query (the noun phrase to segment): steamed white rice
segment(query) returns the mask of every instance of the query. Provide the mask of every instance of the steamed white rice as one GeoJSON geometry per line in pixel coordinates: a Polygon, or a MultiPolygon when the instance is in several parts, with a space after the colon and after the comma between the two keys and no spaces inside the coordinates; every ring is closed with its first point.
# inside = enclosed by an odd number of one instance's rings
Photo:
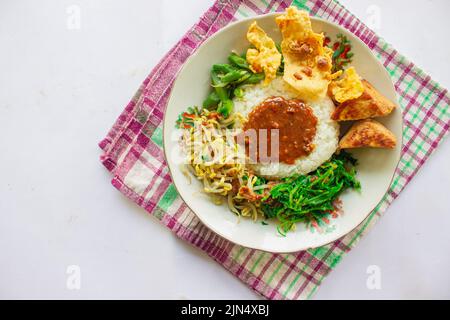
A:
{"type": "Polygon", "coordinates": [[[278,178],[290,176],[295,173],[302,174],[306,174],[314,170],[331,157],[338,147],[339,127],[336,121],[331,120],[331,115],[335,108],[331,99],[327,95],[322,99],[314,101],[307,101],[303,99],[279,76],[268,85],[264,87],[262,84],[243,86],[244,92],[243,98],[234,98],[234,111],[240,113],[246,117],[252,110],[266,99],[273,96],[280,96],[286,99],[291,99],[296,98],[301,99],[310,106],[318,120],[316,134],[312,143],[316,146],[308,156],[297,159],[294,164],[290,165],[285,163],[255,164],[251,165],[255,172],[259,175],[271,178],[278,178]]]}

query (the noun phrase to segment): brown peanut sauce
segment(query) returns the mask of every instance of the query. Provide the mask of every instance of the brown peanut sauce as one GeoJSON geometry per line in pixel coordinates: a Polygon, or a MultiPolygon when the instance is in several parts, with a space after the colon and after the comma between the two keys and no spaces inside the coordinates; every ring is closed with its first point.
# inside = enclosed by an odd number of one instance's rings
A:
{"type": "MultiPolygon", "coordinates": [[[[271,147],[272,143],[277,143],[271,141],[271,130],[275,129],[279,130],[279,138],[278,161],[288,164],[294,164],[296,159],[309,155],[314,149],[312,142],[316,134],[317,119],[310,107],[300,100],[296,99],[287,100],[282,97],[270,97],[264,101],[250,112],[248,119],[243,128],[245,134],[249,129],[255,129],[258,141],[259,141],[260,129],[267,129],[267,156],[271,157],[271,147]]],[[[258,161],[260,161],[260,155],[259,153],[260,147],[258,144],[257,153],[258,161]]]]}

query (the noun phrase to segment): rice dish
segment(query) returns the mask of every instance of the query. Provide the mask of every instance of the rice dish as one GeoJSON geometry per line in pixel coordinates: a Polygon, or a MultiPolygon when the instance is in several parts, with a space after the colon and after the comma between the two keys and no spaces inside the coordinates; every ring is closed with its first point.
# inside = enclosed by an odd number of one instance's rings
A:
{"type": "MultiPolygon", "coordinates": [[[[313,143],[315,146],[314,150],[308,155],[302,158],[296,160],[294,165],[282,163],[260,164],[253,164],[251,165],[256,174],[266,177],[286,177],[295,173],[300,174],[306,174],[314,170],[323,163],[331,158],[337,148],[339,139],[339,124],[335,121],[331,120],[331,115],[335,108],[332,100],[326,94],[322,99],[311,101],[304,101],[310,106],[318,120],[317,131],[313,143]]],[[[257,106],[268,97],[279,96],[289,99],[299,98],[298,94],[281,77],[277,77],[267,87],[263,84],[249,85],[243,88],[243,97],[234,97],[234,110],[245,117],[257,106]]]]}

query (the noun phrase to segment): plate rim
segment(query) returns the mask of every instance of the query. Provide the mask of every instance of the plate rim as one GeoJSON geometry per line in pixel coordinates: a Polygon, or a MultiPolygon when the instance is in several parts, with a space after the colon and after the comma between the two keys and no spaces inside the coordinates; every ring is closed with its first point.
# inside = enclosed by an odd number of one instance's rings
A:
{"type": "MultiPolygon", "coordinates": [[[[391,186],[400,163],[403,143],[404,120],[401,114],[401,124],[400,151],[397,157],[395,167],[391,176],[390,181],[386,190],[381,198],[374,207],[365,214],[361,222],[347,232],[338,236],[327,242],[321,243],[316,246],[303,246],[296,249],[284,251],[282,250],[270,250],[257,246],[251,246],[237,242],[224,235],[219,231],[201,218],[191,207],[183,197],[178,188],[173,177],[172,170],[167,157],[166,138],[166,115],[167,108],[170,104],[173,97],[173,91],[179,79],[179,76],[194,57],[198,55],[199,49],[207,44],[214,38],[220,34],[225,32],[230,28],[237,24],[243,23],[250,21],[284,14],[281,12],[273,12],[244,18],[228,24],[209,37],[199,46],[195,50],[187,59],[183,64],[177,73],[173,82],[172,88],[167,102],[162,121],[163,125],[162,134],[163,132],[163,153],[172,182],[178,194],[189,210],[193,212],[198,219],[212,232],[236,245],[251,249],[270,253],[283,254],[287,254],[316,248],[326,246],[346,236],[361,226],[380,203],[383,201],[391,186]]],[[[329,25],[345,33],[350,33],[374,59],[381,68],[386,77],[392,79],[384,66],[375,56],[372,51],[359,37],[349,30],[337,24],[322,18],[309,15],[312,21],[316,20],[329,25]]],[[[389,81],[392,90],[395,94],[395,104],[397,109],[401,112],[401,107],[398,101],[398,95],[392,80],[389,81]]]]}

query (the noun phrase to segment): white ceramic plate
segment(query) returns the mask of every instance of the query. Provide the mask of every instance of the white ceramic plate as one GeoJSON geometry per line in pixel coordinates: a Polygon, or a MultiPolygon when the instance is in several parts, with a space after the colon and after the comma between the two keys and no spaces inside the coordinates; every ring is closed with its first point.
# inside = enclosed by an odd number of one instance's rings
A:
{"type": "MultiPolygon", "coordinates": [[[[243,52],[250,45],[246,39],[246,32],[252,21],[257,20],[259,24],[277,43],[281,41],[281,35],[275,22],[276,13],[239,21],[226,27],[207,40],[185,64],[178,76],[174,85],[164,118],[164,146],[167,162],[175,185],[180,195],[190,208],[206,226],[223,237],[239,245],[271,252],[293,252],[321,246],[329,243],[345,235],[355,228],[363,221],[382,199],[390,184],[400,156],[402,137],[402,120],[401,111],[398,107],[390,116],[377,119],[394,133],[398,140],[397,147],[393,150],[369,149],[360,149],[351,152],[360,161],[357,168],[362,187],[362,193],[350,190],[342,194],[343,214],[329,223],[320,233],[317,229],[313,232],[306,225],[298,224],[296,230],[288,233],[286,237],[279,235],[274,221],[267,226],[242,218],[239,223],[237,218],[226,205],[218,206],[212,203],[207,196],[201,193],[201,183],[192,178],[191,184],[181,171],[178,162],[181,151],[176,138],[175,123],[179,114],[188,107],[196,105],[200,106],[210,90],[210,69],[213,64],[227,61],[227,57],[232,50],[243,52]]],[[[354,55],[352,64],[360,75],[369,81],[382,93],[396,103],[396,94],[388,73],[363,42],[341,27],[320,19],[312,18],[313,29],[317,32],[324,32],[334,40],[339,32],[345,34],[351,42],[354,55]]]]}

